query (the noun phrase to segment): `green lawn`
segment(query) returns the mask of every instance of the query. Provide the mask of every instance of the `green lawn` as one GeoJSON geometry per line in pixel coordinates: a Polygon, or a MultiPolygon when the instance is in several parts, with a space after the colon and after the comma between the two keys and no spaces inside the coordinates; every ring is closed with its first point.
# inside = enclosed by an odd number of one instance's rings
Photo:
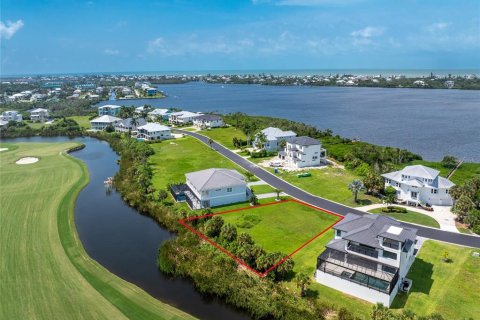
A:
{"type": "Polygon", "coordinates": [[[272,205],[255,207],[250,209],[226,214],[221,216],[225,221],[236,225],[238,232],[245,232],[250,234],[257,244],[261,245],[266,251],[271,252],[279,251],[288,254],[292,252],[320,232],[338,220],[338,217],[313,209],[309,207],[292,201],[288,202],[276,203],[272,205]]]}
{"type": "MultiPolygon", "coordinates": [[[[359,202],[355,203],[352,192],[348,188],[348,184],[359,177],[354,174],[350,171],[331,167],[325,167],[327,168],[310,170],[309,171],[312,175],[311,177],[297,178],[298,172],[289,172],[280,170],[277,176],[308,192],[318,196],[350,206],[354,207],[367,205],[375,203],[379,203],[379,199],[365,194],[362,191],[358,196],[359,202]]],[[[273,169],[268,169],[272,172],[273,172],[273,169]]]]}
{"type": "Polygon", "coordinates": [[[251,188],[254,192],[257,195],[269,193],[274,193],[275,188],[267,184],[263,184],[265,185],[255,185],[251,186],[251,188]]]}
{"type": "Polygon", "coordinates": [[[382,212],[382,208],[376,208],[378,209],[373,209],[368,212],[382,215],[391,217],[398,220],[414,223],[422,225],[436,228],[440,228],[439,224],[436,220],[429,216],[416,212],[408,210],[406,213],[390,213],[382,212]]]}
{"type": "Polygon", "coordinates": [[[74,225],[74,203],[78,194],[88,181],[88,171],[82,162],[60,152],[77,144],[74,143],[43,144],[25,143],[18,143],[16,149],[12,148],[12,144],[0,144],[0,147],[10,147],[9,151],[0,152],[0,221],[0,251],[2,255],[0,266],[0,295],[1,299],[0,319],[56,319],[60,318],[81,319],[177,319],[189,318],[188,315],[153,298],[139,288],[117,277],[89,257],[84,250],[74,225]],[[15,160],[27,156],[34,156],[40,158],[39,162],[27,165],[16,165],[15,160]]]}
{"type": "Polygon", "coordinates": [[[246,141],[246,135],[240,130],[234,127],[230,126],[231,127],[220,128],[216,128],[208,130],[203,130],[199,133],[206,136],[211,138],[215,141],[230,149],[237,149],[233,145],[233,136],[246,141]]]}
{"type": "Polygon", "coordinates": [[[150,157],[150,161],[154,171],[154,175],[152,180],[154,185],[157,189],[166,188],[169,183],[174,183],[185,182],[185,173],[212,168],[227,168],[236,169],[243,174],[244,170],[208,146],[194,138],[190,137],[186,137],[173,140],[169,140],[151,145],[156,154],[150,157]]]}
{"type": "Polygon", "coordinates": [[[429,240],[424,243],[407,277],[413,280],[413,285],[409,295],[399,294],[395,300],[392,308],[403,308],[411,310],[419,315],[426,315],[434,312],[442,314],[445,319],[477,319],[480,312],[480,258],[472,256],[472,252],[480,250],[461,247],[429,240]],[[442,261],[442,255],[446,250],[453,262],[447,263],[442,261]]]}
{"type": "Polygon", "coordinates": [[[45,126],[47,126],[44,123],[40,122],[32,122],[29,121],[27,122],[28,126],[29,126],[33,129],[40,129],[45,126]]]}
{"type": "Polygon", "coordinates": [[[71,119],[76,121],[80,126],[81,127],[86,129],[90,129],[91,128],[90,119],[89,121],[89,116],[73,116],[71,117],[67,117],[67,119],[71,119]]]}

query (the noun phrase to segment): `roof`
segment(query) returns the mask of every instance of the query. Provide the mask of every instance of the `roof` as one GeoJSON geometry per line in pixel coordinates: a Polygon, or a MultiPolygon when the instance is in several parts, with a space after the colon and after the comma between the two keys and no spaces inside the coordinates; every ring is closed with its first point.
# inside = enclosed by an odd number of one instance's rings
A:
{"type": "Polygon", "coordinates": [[[208,121],[215,121],[222,120],[222,117],[216,115],[210,114],[204,114],[206,115],[201,115],[197,117],[195,117],[195,120],[208,121]]]}
{"type": "Polygon", "coordinates": [[[274,127],[269,127],[262,130],[261,131],[266,137],[269,141],[276,140],[279,138],[291,137],[295,137],[296,133],[292,131],[284,131],[278,128],[274,127]]]}
{"type": "Polygon", "coordinates": [[[38,108],[31,110],[30,113],[37,112],[48,112],[48,110],[46,109],[41,108],[38,108]]]}
{"type": "Polygon", "coordinates": [[[439,175],[439,171],[422,165],[415,165],[411,166],[407,166],[401,170],[400,171],[401,174],[409,176],[425,178],[430,179],[434,179],[439,175]]]}
{"type": "Polygon", "coordinates": [[[99,109],[102,108],[109,108],[114,109],[121,108],[121,106],[117,105],[102,105],[104,106],[100,106],[99,109]]]}
{"type": "Polygon", "coordinates": [[[152,111],[148,112],[149,115],[161,115],[165,114],[169,112],[169,109],[165,109],[157,108],[152,111]]]}
{"type": "Polygon", "coordinates": [[[177,112],[171,113],[171,116],[182,117],[186,117],[199,116],[203,114],[199,113],[196,113],[188,111],[179,111],[181,112],[177,112]]]}
{"type": "Polygon", "coordinates": [[[186,175],[186,179],[199,191],[204,191],[208,190],[229,187],[240,186],[246,186],[245,177],[236,170],[219,168],[212,168],[204,170],[188,173],[186,175]]]}
{"type": "Polygon", "coordinates": [[[406,242],[408,240],[414,242],[417,234],[417,229],[402,226],[397,220],[389,217],[378,215],[371,215],[367,214],[362,216],[350,213],[345,216],[346,217],[332,228],[346,232],[342,239],[353,241],[376,248],[381,248],[377,238],[382,237],[402,242],[406,242]]]}
{"type": "Polygon", "coordinates": [[[138,130],[145,130],[149,132],[167,131],[171,130],[171,128],[157,123],[147,123],[147,124],[137,127],[138,130]]]}
{"type": "MultiPolygon", "coordinates": [[[[132,118],[128,118],[123,120],[122,120],[117,123],[116,126],[122,125],[126,127],[131,127],[132,125],[132,118]]],[[[142,126],[146,124],[147,123],[145,119],[143,118],[137,118],[136,121],[136,126],[142,126]]]]}
{"type": "Polygon", "coordinates": [[[432,186],[438,188],[445,188],[447,189],[455,185],[449,180],[443,177],[439,176],[439,171],[422,165],[414,165],[412,166],[407,166],[401,170],[388,173],[381,175],[385,178],[389,179],[406,184],[411,186],[420,187],[424,187],[426,184],[422,179],[429,179],[433,181],[426,185],[432,186]],[[407,176],[407,179],[402,178],[402,176],[407,176]]]}
{"type": "Polygon", "coordinates": [[[326,246],[327,248],[334,249],[334,250],[346,253],[347,252],[345,248],[346,248],[346,243],[347,241],[343,239],[332,239],[326,246]]]}
{"type": "Polygon", "coordinates": [[[3,126],[8,124],[8,121],[0,120],[0,126],[3,126]]]}
{"type": "Polygon", "coordinates": [[[447,189],[452,187],[456,185],[448,179],[439,176],[438,179],[437,181],[436,179],[436,187],[439,188],[445,188],[447,189]]]}
{"type": "Polygon", "coordinates": [[[293,137],[288,139],[287,142],[290,143],[305,146],[315,145],[319,145],[322,143],[318,140],[307,136],[301,136],[299,137],[293,137]]]}
{"type": "Polygon", "coordinates": [[[121,119],[113,116],[107,115],[103,115],[101,116],[96,118],[90,121],[92,123],[112,123],[123,120],[121,119]]]}

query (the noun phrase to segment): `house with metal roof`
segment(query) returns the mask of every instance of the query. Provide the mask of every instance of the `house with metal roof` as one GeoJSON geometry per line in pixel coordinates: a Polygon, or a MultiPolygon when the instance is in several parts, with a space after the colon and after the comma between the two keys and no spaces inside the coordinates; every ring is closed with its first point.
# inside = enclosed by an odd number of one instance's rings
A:
{"type": "Polygon", "coordinates": [[[48,121],[49,113],[50,112],[46,109],[41,108],[37,108],[30,111],[30,118],[32,122],[43,122],[48,121]]]}
{"type": "Polygon", "coordinates": [[[104,130],[110,125],[114,127],[116,123],[122,120],[123,119],[119,118],[113,116],[107,115],[103,115],[101,116],[91,120],[90,122],[91,124],[91,128],[94,130],[104,130]]]}
{"type": "Polygon", "coordinates": [[[201,129],[210,128],[215,128],[224,126],[224,123],[222,117],[216,115],[210,114],[204,114],[206,115],[202,115],[195,117],[192,119],[193,125],[201,129]]]}
{"type": "Polygon", "coordinates": [[[417,229],[405,227],[395,219],[379,215],[359,215],[348,213],[345,218],[334,226],[335,236],[326,246],[326,250],[318,256],[315,277],[316,281],[322,284],[373,303],[381,303],[389,307],[399,290],[408,290],[411,286],[411,280],[405,278],[416,257],[417,229]]]}
{"type": "Polygon", "coordinates": [[[382,175],[385,181],[385,187],[391,186],[397,190],[397,201],[404,202],[409,205],[427,204],[430,205],[449,206],[453,206],[453,200],[449,193],[450,188],[456,185],[449,180],[439,175],[439,171],[422,165],[414,165],[412,166],[407,166],[401,170],[388,173],[382,175]]]}
{"type": "Polygon", "coordinates": [[[211,168],[204,170],[189,173],[185,174],[187,183],[170,187],[172,194],[177,201],[185,200],[189,204],[192,209],[208,208],[235,203],[246,202],[251,193],[246,183],[244,176],[236,170],[220,168],[211,168]]]}
{"type": "Polygon", "coordinates": [[[128,132],[135,133],[137,130],[137,128],[146,124],[147,124],[146,120],[143,118],[136,118],[135,121],[131,118],[127,118],[115,123],[114,128],[115,126],[115,132],[128,132]]]}
{"type": "Polygon", "coordinates": [[[296,133],[292,131],[284,131],[278,128],[273,127],[269,127],[260,131],[255,137],[253,144],[256,148],[260,149],[264,149],[268,152],[274,152],[279,150],[279,145],[281,141],[296,137],[296,133]],[[266,141],[262,142],[261,135],[265,136],[265,140],[266,141]]]}
{"type": "Polygon", "coordinates": [[[98,115],[100,116],[105,115],[116,116],[120,113],[121,107],[122,106],[116,105],[106,105],[98,107],[98,115]]]}
{"type": "Polygon", "coordinates": [[[148,123],[137,127],[137,139],[142,139],[147,141],[162,140],[170,139],[173,137],[171,132],[171,128],[157,123],[148,123]]]}
{"type": "Polygon", "coordinates": [[[194,118],[199,116],[203,114],[201,113],[196,113],[188,111],[181,111],[177,112],[174,112],[169,115],[169,121],[171,124],[182,125],[190,123],[192,123],[194,118]]]}
{"type": "Polygon", "coordinates": [[[286,145],[283,151],[280,151],[278,156],[282,160],[286,161],[287,164],[294,167],[299,168],[318,166],[322,163],[326,162],[326,149],[322,148],[319,140],[306,136],[299,137],[290,138],[286,140],[286,145]]]}

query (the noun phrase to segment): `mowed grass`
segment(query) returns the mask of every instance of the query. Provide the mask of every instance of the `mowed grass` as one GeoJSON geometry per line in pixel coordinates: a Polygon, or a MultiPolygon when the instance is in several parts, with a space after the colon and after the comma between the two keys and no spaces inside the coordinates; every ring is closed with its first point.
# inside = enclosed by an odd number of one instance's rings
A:
{"type": "Polygon", "coordinates": [[[267,184],[262,184],[264,185],[253,185],[250,187],[254,192],[257,195],[271,193],[275,193],[275,188],[267,184]]]}
{"type": "Polygon", "coordinates": [[[419,315],[427,315],[435,312],[442,314],[445,319],[478,319],[480,312],[480,258],[472,256],[472,252],[479,251],[478,249],[472,249],[428,240],[423,245],[407,276],[414,281],[409,295],[399,294],[394,301],[392,309],[402,308],[411,310],[419,315]],[[448,263],[442,262],[442,257],[445,251],[448,252],[452,261],[448,263]]]}
{"type": "MultiPolygon", "coordinates": [[[[359,192],[358,197],[358,202],[354,202],[354,197],[352,193],[348,188],[348,184],[352,182],[355,179],[361,179],[350,171],[342,169],[330,167],[320,169],[308,170],[313,175],[310,177],[305,177],[301,178],[297,177],[298,172],[289,172],[281,170],[277,175],[279,177],[304,190],[318,196],[353,207],[362,206],[377,203],[379,203],[380,200],[363,192],[359,192]]],[[[273,173],[273,168],[269,170],[273,173]]]]}
{"type": "Polygon", "coordinates": [[[154,173],[152,181],[155,187],[158,189],[166,188],[169,183],[185,183],[185,173],[212,168],[226,168],[235,169],[244,174],[244,170],[208,146],[192,137],[185,137],[173,140],[169,140],[159,143],[151,145],[155,152],[155,154],[149,158],[154,173]]]}
{"type": "Polygon", "coordinates": [[[440,228],[439,223],[434,219],[424,214],[408,210],[406,213],[392,213],[382,212],[382,208],[376,208],[378,209],[373,209],[368,212],[388,216],[401,221],[414,223],[435,228],[440,228]]]}
{"type": "Polygon", "coordinates": [[[78,194],[88,181],[88,172],[84,164],[61,152],[77,144],[73,143],[43,144],[18,143],[18,148],[0,152],[0,221],[0,251],[2,255],[0,266],[1,283],[0,288],[0,319],[178,319],[189,318],[188,315],[153,298],[137,287],[117,277],[88,257],[75,230],[74,219],[74,203],[78,194]],[[24,156],[33,156],[41,159],[37,163],[26,165],[18,165],[14,162],[24,156]]]}
{"type": "Polygon", "coordinates": [[[67,117],[67,119],[71,119],[77,122],[80,126],[81,127],[87,129],[91,128],[90,119],[89,121],[89,116],[70,116],[72,117],[67,117]]]}
{"type": "Polygon", "coordinates": [[[208,129],[200,131],[199,133],[206,136],[211,138],[215,141],[230,149],[236,149],[233,144],[233,138],[236,137],[245,141],[247,136],[241,130],[231,126],[229,127],[208,129]]]}

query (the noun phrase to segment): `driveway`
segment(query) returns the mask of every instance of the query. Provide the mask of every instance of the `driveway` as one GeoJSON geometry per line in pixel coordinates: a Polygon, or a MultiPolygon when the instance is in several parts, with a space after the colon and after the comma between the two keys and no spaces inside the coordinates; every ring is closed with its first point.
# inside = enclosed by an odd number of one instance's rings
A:
{"type": "MultiPolygon", "coordinates": [[[[313,195],[277,177],[273,174],[247,160],[218,143],[214,142],[211,147],[221,154],[245,169],[251,172],[261,179],[275,188],[280,189],[287,194],[299,200],[326,210],[334,212],[341,215],[345,215],[351,213],[362,215],[367,214],[360,210],[313,195]]],[[[418,229],[418,235],[427,238],[465,246],[480,248],[480,237],[457,233],[406,223],[401,224],[407,227],[418,229]]],[[[175,129],[173,130],[193,137],[208,145],[209,138],[197,133],[175,129]]]]}

